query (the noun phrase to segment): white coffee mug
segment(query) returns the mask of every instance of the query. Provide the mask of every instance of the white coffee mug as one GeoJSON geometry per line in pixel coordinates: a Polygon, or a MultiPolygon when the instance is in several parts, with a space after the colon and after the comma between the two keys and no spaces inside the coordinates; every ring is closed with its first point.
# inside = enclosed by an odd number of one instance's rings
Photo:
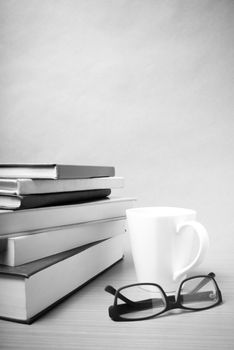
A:
{"type": "Polygon", "coordinates": [[[168,292],[173,292],[177,289],[178,285],[186,276],[187,272],[202,262],[209,246],[209,239],[207,231],[200,223],[196,221],[196,211],[182,208],[168,207],[146,207],[144,208],[138,208],[128,209],[126,212],[130,237],[131,248],[137,277],[139,283],[149,282],[159,284],[168,292]],[[198,250],[193,258],[193,250],[194,236],[188,228],[192,229],[198,238],[198,250]]]}

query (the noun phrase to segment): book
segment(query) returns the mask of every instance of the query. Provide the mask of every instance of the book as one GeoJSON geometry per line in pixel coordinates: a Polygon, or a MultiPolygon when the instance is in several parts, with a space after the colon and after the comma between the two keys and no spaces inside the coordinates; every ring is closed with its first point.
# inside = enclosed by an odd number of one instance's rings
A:
{"type": "Polygon", "coordinates": [[[76,204],[60,206],[46,207],[34,209],[28,209],[15,211],[7,210],[0,210],[0,238],[5,236],[17,234],[24,231],[24,234],[29,234],[34,230],[45,229],[67,225],[94,221],[99,220],[108,219],[116,217],[121,217],[126,215],[126,209],[133,207],[135,203],[135,198],[111,197],[110,198],[102,199],[95,201],[80,204],[76,204]]]}
{"type": "Polygon", "coordinates": [[[0,164],[0,178],[14,178],[47,179],[60,179],[83,178],[102,177],[111,176],[115,176],[115,168],[110,166],[99,166],[77,165],[51,164],[0,164]]]}
{"type": "Polygon", "coordinates": [[[1,265],[0,268],[0,318],[26,323],[31,323],[43,313],[60,302],[66,297],[112,265],[123,258],[123,235],[119,235],[100,242],[91,243],[87,245],[54,255],[40,260],[16,267],[12,267],[1,265]]]}
{"type": "Polygon", "coordinates": [[[124,233],[126,229],[126,221],[124,217],[107,220],[100,220],[90,223],[77,224],[37,231],[30,235],[26,235],[22,234],[22,236],[6,238],[0,239],[0,264],[11,266],[17,266],[52,255],[97,241],[109,238],[124,233]]]}
{"type": "Polygon", "coordinates": [[[110,195],[111,191],[110,189],[101,189],[99,190],[78,191],[74,192],[62,192],[41,194],[23,195],[0,195],[0,208],[7,209],[11,209],[18,210],[51,206],[74,204],[104,198],[110,195]]]}
{"type": "Polygon", "coordinates": [[[37,179],[36,180],[30,179],[4,179],[0,178],[0,195],[6,194],[7,195],[24,195],[45,193],[68,192],[79,191],[83,191],[97,189],[116,189],[124,187],[124,181],[123,177],[100,177],[98,178],[74,179],[65,179],[57,180],[45,179],[41,180],[37,179]]]}

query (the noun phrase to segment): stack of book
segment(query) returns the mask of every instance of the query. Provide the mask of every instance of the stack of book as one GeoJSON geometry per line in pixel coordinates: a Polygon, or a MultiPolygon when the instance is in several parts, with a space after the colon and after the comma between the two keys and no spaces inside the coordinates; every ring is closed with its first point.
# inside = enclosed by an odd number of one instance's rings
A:
{"type": "Polygon", "coordinates": [[[0,318],[14,320],[19,322],[30,323],[43,313],[101,273],[123,258],[123,237],[125,230],[125,211],[134,205],[134,199],[121,197],[110,197],[111,189],[123,188],[123,177],[115,177],[115,171],[114,167],[66,165],[27,165],[1,164],[0,169],[0,318]]]}

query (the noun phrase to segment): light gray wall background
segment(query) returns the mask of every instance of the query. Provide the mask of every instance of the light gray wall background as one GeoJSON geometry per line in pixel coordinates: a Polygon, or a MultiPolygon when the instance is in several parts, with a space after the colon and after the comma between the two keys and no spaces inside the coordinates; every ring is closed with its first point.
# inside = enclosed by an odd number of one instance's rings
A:
{"type": "Polygon", "coordinates": [[[233,116],[234,98],[233,94],[234,80],[234,1],[215,1],[99,0],[0,0],[0,114],[1,162],[53,162],[110,165],[116,166],[116,174],[126,178],[125,190],[120,194],[137,196],[139,205],[173,205],[198,209],[199,219],[208,227],[213,245],[211,251],[218,253],[220,240],[226,240],[227,249],[233,241],[234,227],[233,222],[234,180],[234,123],[233,116]]]}

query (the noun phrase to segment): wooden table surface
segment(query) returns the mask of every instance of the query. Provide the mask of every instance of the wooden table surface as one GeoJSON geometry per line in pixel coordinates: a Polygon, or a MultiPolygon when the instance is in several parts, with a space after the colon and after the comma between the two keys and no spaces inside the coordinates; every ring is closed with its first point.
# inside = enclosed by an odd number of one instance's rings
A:
{"type": "Polygon", "coordinates": [[[233,238],[231,238],[221,246],[217,244],[210,252],[205,262],[193,272],[193,274],[215,272],[217,281],[222,292],[224,301],[221,305],[212,309],[199,312],[182,312],[174,311],[154,319],[138,322],[113,322],[108,315],[108,307],[113,301],[113,297],[104,291],[105,285],[110,284],[116,287],[120,287],[126,284],[136,282],[131,255],[128,251],[124,260],[100,276],[95,280],[46,314],[31,325],[27,325],[4,321],[0,321],[0,349],[122,349],[213,349],[234,349],[234,276],[233,272],[234,260],[233,238]]]}

